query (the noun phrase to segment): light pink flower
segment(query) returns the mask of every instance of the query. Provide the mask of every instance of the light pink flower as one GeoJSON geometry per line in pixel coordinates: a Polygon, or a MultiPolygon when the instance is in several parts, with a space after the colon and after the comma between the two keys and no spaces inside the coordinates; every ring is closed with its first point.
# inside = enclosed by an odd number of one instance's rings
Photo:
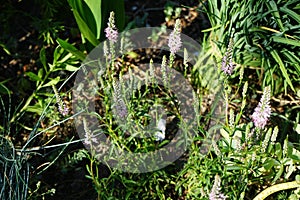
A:
{"type": "Polygon", "coordinates": [[[64,116],[65,116],[69,113],[69,109],[68,108],[65,104],[66,103],[61,102],[63,101],[61,100],[57,102],[58,104],[58,108],[60,113],[64,116]]]}
{"type": "Polygon", "coordinates": [[[255,127],[262,129],[266,126],[268,120],[269,120],[271,113],[270,100],[270,86],[269,86],[265,88],[262,96],[261,99],[252,116],[252,119],[254,123],[255,127]]]}
{"type": "Polygon", "coordinates": [[[106,38],[110,41],[114,43],[116,43],[116,42],[118,38],[118,31],[110,27],[108,27],[105,29],[106,37],[106,38]]]}
{"type": "Polygon", "coordinates": [[[116,43],[116,42],[118,38],[118,32],[115,25],[114,12],[112,12],[114,11],[110,12],[110,15],[108,23],[107,22],[108,27],[104,30],[106,34],[106,38],[110,41],[114,43],[116,43]]]}
{"type": "Polygon", "coordinates": [[[224,56],[223,55],[222,62],[222,68],[221,68],[224,73],[228,75],[231,75],[235,67],[235,65],[232,60],[233,52],[234,42],[233,44],[233,39],[231,38],[228,46],[224,56]]]}
{"type": "Polygon", "coordinates": [[[180,21],[178,18],[175,23],[175,25],[174,29],[171,33],[169,37],[168,45],[170,49],[171,53],[171,54],[175,55],[174,54],[179,51],[182,45],[180,34],[180,21]]]}

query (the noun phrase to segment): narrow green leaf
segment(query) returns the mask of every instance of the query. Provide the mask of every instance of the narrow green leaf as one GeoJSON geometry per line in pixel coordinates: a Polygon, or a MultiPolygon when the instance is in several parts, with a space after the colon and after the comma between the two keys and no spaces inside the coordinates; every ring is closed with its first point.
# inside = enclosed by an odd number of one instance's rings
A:
{"type": "Polygon", "coordinates": [[[49,81],[49,82],[42,86],[43,87],[48,87],[54,85],[55,85],[60,81],[60,77],[56,77],[56,78],[49,81]]]}
{"type": "Polygon", "coordinates": [[[300,124],[297,124],[295,130],[300,136],[300,124]]]}
{"type": "Polygon", "coordinates": [[[222,25],[216,25],[216,26],[200,31],[203,32],[208,32],[212,31],[216,29],[220,29],[218,28],[222,27],[222,25]]]}
{"type": "Polygon", "coordinates": [[[293,52],[287,51],[283,51],[283,53],[287,58],[291,64],[293,66],[294,66],[295,69],[299,76],[300,76],[300,60],[293,52]]]}
{"type": "Polygon", "coordinates": [[[277,4],[273,1],[268,1],[267,4],[269,10],[273,11],[272,14],[275,19],[275,20],[277,23],[277,24],[281,30],[281,32],[284,32],[285,30],[282,22],[281,19],[278,9],[277,4]]]}
{"type": "Polygon", "coordinates": [[[85,55],[75,47],[66,41],[63,40],[58,38],[57,41],[60,46],[66,50],[71,53],[75,56],[82,61],[85,59],[85,55]]]}
{"type": "Polygon", "coordinates": [[[289,77],[286,69],[282,61],[282,60],[278,54],[277,51],[273,50],[270,51],[272,52],[270,52],[272,56],[278,64],[283,75],[289,85],[294,92],[295,90],[291,81],[289,77]]]}
{"type": "Polygon", "coordinates": [[[78,10],[73,10],[74,15],[79,28],[84,37],[93,45],[96,46],[100,43],[99,42],[96,37],[94,33],[92,32],[90,28],[86,23],[81,17],[77,11],[78,10]]]}
{"type": "Polygon", "coordinates": [[[294,40],[290,39],[277,36],[272,36],[271,38],[274,42],[281,43],[289,45],[297,46],[300,47],[300,41],[296,40],[294,40]]]}
{"type": "Polygon", "coordinates": [[[0,83],[0,94],[10,94],[11,92],[10,91],[4,84],[0,83]]]}
{"type": "Polygon", "coordinates": [[[280,7],[279,10],[289,15],[296,21],[299,23],[300,23],[300,15],[293,11],[285,7],[280,7]]]}
{"type": "Polygon", "coordinates": [[[46,54],[44,46],[40,51],[39,56],[41,62],[45,70],[46,72],[47,70],[47,65],[46,54]]]}
{"type": "Polygon", "coordinates": [[[42,80],[44,73],[44,71],[42,67],[41,69],[39,69],[38,73],[38,77],[42,80]]]}
{"type": "Polygon", "coordinates": [[[283,152],[282,147],[280,143],[276,143],[275,146],[275,153],[279,160],[280,158],[281,160],[282,154],[282,150],[283,152]]]}
{"type": "Polygon", "coordinates": [[[42,81],[42,80],[39,76],[32,72],[26,72],[25,74],[31,79],[29,80],[36,81],[42,81]]]}
{"type": "Polygon", "coordinates": [[[0,48],[1,46],[3,50],[9,55],[11,55],[11,53],[10,52],[4,44],[0,44],[0,48]]]}
{"type": "Polygon", "coordinates": [[[276,159],[272,158],[268,158],[264,161],[263,166],[267,171],[271,169],[271,168],[280,164],[276,159]]]}
{"type": "Polygon", "coordinates": [[[280,168],[276,174],[276,175],[272,182],[274,183],[280,178],[284,171],[284,166],[282,165],[280,165],[280,168]]]}
{"type": "Polygon", "coordinates": [[[43,108],[38,104],[37,104],[33,106],[28,106],[26,109],[27,113],[28,112],[36,113],[40,115],[43,111],[43,108]]]}
{"type": "Polygon", "coordinates": [[[80,68],[67,64],[66,63],[65,70],[69,71],[73,72],[71,71],[76,71],[80,68]]]}
{"type": "Polygon", "coordinates": [[[68,2],[74,12],[75,9],[79,15],[86,23],[95,34],[96,32],[96,23],[93,15],[90,9],[86,3],[82,0],[68,0],[68,2]]]}

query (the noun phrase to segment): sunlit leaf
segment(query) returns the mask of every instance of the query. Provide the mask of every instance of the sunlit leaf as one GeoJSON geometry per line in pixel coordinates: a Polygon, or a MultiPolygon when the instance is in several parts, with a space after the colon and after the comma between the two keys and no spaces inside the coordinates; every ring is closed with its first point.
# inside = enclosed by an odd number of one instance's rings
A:
{"type": "Polygon", "coordinates": [[[63,48],[74,55],[75,56],[82,61],[84,61],[85,57],[84,53],[83,53],[77,49],[77,48],[70,44],[68,42],[58,38],[57,41],[62,48],[63,48]]]}
{"type": "Polygon", "coordinates": [[[56,78],[49,81],[49,82],[42,86],[43,87],[48,87],[54,85],[55,85],[60,81],[60,77],[56,77],[56,78]]]}

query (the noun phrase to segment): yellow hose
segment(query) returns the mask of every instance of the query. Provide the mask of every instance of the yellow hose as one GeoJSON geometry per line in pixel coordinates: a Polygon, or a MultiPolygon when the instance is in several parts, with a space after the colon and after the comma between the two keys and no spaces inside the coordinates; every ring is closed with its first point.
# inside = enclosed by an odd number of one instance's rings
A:
{"type": "Polygon", "coordinates": [[[270,195],[276,192],[283,190],[291,189],[295,188],[300,187],[300,182],[294,181],[290,182],[284,183],[274,185],[267,188],[257,195],[253,200],[263,200],[270,195]]]}

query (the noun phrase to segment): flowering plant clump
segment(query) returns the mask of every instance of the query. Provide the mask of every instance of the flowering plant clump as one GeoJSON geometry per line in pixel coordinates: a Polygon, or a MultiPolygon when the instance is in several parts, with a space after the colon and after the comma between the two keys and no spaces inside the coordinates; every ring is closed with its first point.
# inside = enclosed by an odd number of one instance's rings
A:
{"type": "Polygon", "coordinates": [[[203,3],[185,0],[179,2],[173,1],[140,4],[133,1],[116,0],[112,3],[108,1],[86,0],[52,1],[34,1],[40,9],[32,12],[30,6],[23,1],[3,1],[4,11],[1,16],[3,29],[0,33],[1,70],[0,85],[0,200],[47,199],[201,199],[215,200],[236,199],[300,199],[300,101],[299,86],[300,74],[299,27],[299,1],[238,1],[230,0],[226,1],[208,0],[203,3]],[[67,16],[55,13],[74,13],[74,20],[67,16]],[[257,87],[262,90],[253,102],[257,87]],[[49,181],[49,176],[56,174],[60,177],[49,181]],[[17,20],[21,26],[12,26],[17,20]],[[65,185],[66,181],[75,183],[65,185]]]}
{"type": "Polygon", "coordinates": [[[270,99],[270,86],[269,86],[265,88],[262,96],[261,99],[252,116],[252,119],[254,123],[255,127],[260,128],[258,129],[263,129],[266,125],[269,119],[271,114],[270,99]]]}

